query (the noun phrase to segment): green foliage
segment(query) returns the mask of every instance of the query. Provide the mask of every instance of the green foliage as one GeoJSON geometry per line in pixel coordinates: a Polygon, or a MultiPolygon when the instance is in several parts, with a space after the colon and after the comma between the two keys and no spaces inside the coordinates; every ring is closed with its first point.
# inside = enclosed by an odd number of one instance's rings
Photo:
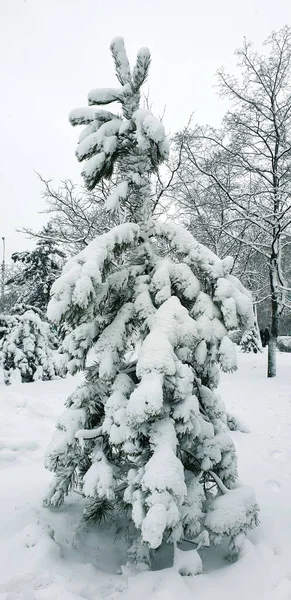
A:
{"type": "Polygon", "coordinates": [[[25,311],[22,305],[22,310],[17,314],[10,316],[4,316],[0,317],[0,324],[2,327],[0,330],[0,360],[4,373],[4,380],[6,384],[10,384],[15,377],[23,383],[39,380],[49,380],[54,378],[59,372],[54,360],[54,356],[52,348],[51,333],[49,324],[41,320],[38,312],[31,309],[25,311]]]}
{"type": "Polygon", "coordinates": [[[95,523],[99,525],[109,524],[112,522],[114,513],[114,503],[106,498],[92,498],[87,502],[86,506],[83,511],[84,520],[91,523],[95,523]]]}
{"type": "Polygon", "coordinates": [[[53,283],[60,274],[62,265],[66,254],[60,250],[54,239],[54,231],[50,224],[49,224],[42,229],[41,238],[37,241],[36,248],[31,251],[16,252],[12,255],[12,259],[16,265],[22,267],[6,281],[7,286],[18,290],[18,303],[24,303],[40,309],[45,313],[49,300],[51,287],[53,283]]]}

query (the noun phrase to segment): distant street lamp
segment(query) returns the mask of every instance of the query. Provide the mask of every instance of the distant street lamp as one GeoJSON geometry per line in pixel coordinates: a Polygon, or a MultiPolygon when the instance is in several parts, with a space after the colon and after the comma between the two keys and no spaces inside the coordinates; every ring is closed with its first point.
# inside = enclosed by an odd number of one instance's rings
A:
{"type": "Polygon", "coordinates": [[[3,247],[2,254],[1,275],[1,300],[5,299],[4,298],[5,279],[5,238],[6,237],[2,236],[2,249],[3,247]]]}

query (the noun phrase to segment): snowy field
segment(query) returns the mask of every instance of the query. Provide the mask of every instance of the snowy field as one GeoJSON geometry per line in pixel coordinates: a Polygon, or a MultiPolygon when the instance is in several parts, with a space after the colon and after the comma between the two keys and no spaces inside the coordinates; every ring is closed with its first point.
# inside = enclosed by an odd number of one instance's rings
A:
{"type": "Polygon", "coordinates": [[[232,433],[238,452],[240,480],[254,486],[261,509],[260,517],[261,523],[245,543],[243,555],[237,563],[230,565],[223,560],[221,548],[209,555],[204,551],[204,573],[194,578],[182,577],[171,568],[171,556],[161,553],[153,572],[136,573],[125,568],[120,572],[120,564],[125,564],[125,545],[115,538],[114,532],[91,526],[89,530],[81,521],[82,498],[73,493],[60,510],[50,510],[42,507],[42,498],[52,475],[43,469],[44,448],[50,440],[56,417],[63,411],[63,402],[79,381],[71,377],[66,380],[26,384],[0,385],[0,467],[1,471],[0,498],[0,600],[249,600],[291,600],[291,354],[278,354],[278,375],[276,379],[266,380],[266,355],[245,355],[238,353],[239,369],[234,375],[223,375],[220,390],[229,412],[234,413],[248,426],[250,433],[232,433]]]}

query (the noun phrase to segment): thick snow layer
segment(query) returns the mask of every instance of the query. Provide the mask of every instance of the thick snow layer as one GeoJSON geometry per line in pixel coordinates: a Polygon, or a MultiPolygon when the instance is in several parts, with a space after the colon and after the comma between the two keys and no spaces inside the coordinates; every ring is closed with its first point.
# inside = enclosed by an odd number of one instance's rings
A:
{"type": "Polygon", "coordinates": [[[184,479],[184,471],[181,463],[175,453],[168,435],[164,428],[164,430],[156,447],[152,456],[146,465],[144,474],[141,481],[142,490],[147,493],[146,504],[150,507],[142,523],[142,539],[149,544],[150,547],[154,549],[160,546],[166,528],[175,528],[179,521],[179,507],[183,501],[187,491],[184,479]]]}
{"type": "MultiPolygon", "coordinates": [[[[98,130],[86,136],[83,140],[79,141],[76,152],[77,159],[81,161],[91,156],[96,152],[101,154],[100,150],[103,149],[106,155],[110,155],[116,150],[117,142],[116,133],[118,133],[121,122],[118,118],[111,121],[103,123],[98,130]]],[[[100,164],[103,164],[100,157],[100,164]]],[[[92,158],[90,164],[93,164],[92,158]]]]}
{"type": "Polygon", "coordinates": [[[222,370],[226,372],[236,370],[237,366],[237,357],[236,350],[235,346],[227,335],[222,339],[219,349],[219,359],[222,370]]]}
{"type": "MultiPolygon", "coordinates": [[[[188,300],[192,300],[197,297],[200,289],[200,283],[188,265],[182,263],[178,264],[166,258],[159,262],[152,279],[152,289],[156,292],[155,299],[158,304],[162,303],[170,297],[172,292],[172,285],[175,291],[176,290],[183,292],[184,297],[188,300]]],[[[208,298],[208,297],[205,293],[205,297],[208,298]]]]}
{"type": "Polygon", "coordinates": [[[186,494],[186,486],[184,480],[183,468],[180,461],[176,456],[170,444],[164,443],[160,443],[156,448],[152,456],[145,467],[145,473],[142,479],[142,489],[154,492],[156,490],[161,492],[165,491],[169,491],[178,499],[183,499],[186,494]]]}
{"type": "Polygon", "coordinates": [[[205,523],[208,529],[213,532],[218,534],[222,531],[230,532],[235,531],[235,527],[239,527],[244,525],[246,520],[246,515],[251,511],[255,502],[254,489],[248,486],[242,486],[230,491],[223,495],[216,498],[212,506],[212,510],[207,514],[205,523]]]}
{"type": "Polygon", "coordinates": [[[97,443],[92,464],[84,476],[84,480],[83,491],[86,496],[96,497],[97,494],[101,498],[114,499],[113,484],[113,474],[112,469],[101,448],[99,443],[97,443]]]}
{"type": "Polygon", "coordinates": [[[62,315],[67,311],[71,303],[84,307],[87,306],[94,291],[94,286],[100,285],[102,281],[102,273],[105,261],[111,256],[118,247],[133,244],[134,240],[138,237],[140,231],[139,226],[133,223],[125,223],[115,227],[109,232],[96,238],[91,242],[78,254],[67,262],[64,267],[61,275],[54,283],[52,287],[52,297],[48,306],[48,316],[50,320],[57,322],[61,319],[62,315]]]}
{"type": "Polygon", "coordinates": [[[165,137],[165,130],[164,126],[159,119],[153,116],[153,114],[148,109],[140,108],[134,112],[132,118],[136,125],[137,130],[141,130],[145,133],[148,138],[157,143],[162,142],[165,137]]]}
{"type": "Polygon", "coordinates": [[[123,182],[119,183],[112,193],[107,199],[105,205],[106,209],[110,211],[116,209],[119,205],[119,201],[127,198],[128,190],[128,182],[126,181],[121,181],[123,182]]]}
{"type": "Polygon", "coordinates": [[[88,105],[101,105],[110,103],[116,101],[122,97],[122,87],[118,88],[110,88],[92,89],[88,94],[88,105]]]}
{"type": "MultiPolygon", "coordinates": [[[[3,517],[0,521],[0,599],[7,600],[141,600],[195,600],[200,597],[209,600],[290,600],[291,596],[291,513],[290,508],[291,486],[291,401],[290,382],[291,354],[278,352],[278,376],[273,379],[266,379],[266,351],[258,355],[238,353],[238,370],[233,374],[223,374],[219,390],[229,412],[241,419],[248,425],[250,433],[231,432],[238,451],[240,480],[255,488],[256,496],[261,509],[259,526],[244,543],[243,555],[236,564],[229,565],[223,558],[223,549],[219,547],[211,551],[203,547],[198,550],[204,565],[204,573],[195,577],[182,577],[177,570],[194,568],[198,561],[194,545],[185,544],[178,569],[173,566],[173,555],[171,549],[159,550],[153,572],[141,572],[137,569],[123,569],[123,574],[118,574],[119,566],[126,563],[125,544],[115,536],[115,532],[100,527],[85,528],[81,521],[81,506],[84,502],[78,493],[70,495],[61,511],[42,508],[42,498],[51,479],[51,474],[43,469],[44,450],[51,438],[56,419],[64,412],[63,402],[80,381],[80,376],[63,380],[25,384],[14,383],[8,387],[0,384],[0,458],[1,480],[0,509],[3,517]]],[[[123,391],[126,395],[131,391],[125,378],[123,391]]],[[[167,425],[165,435],[171,435],[167,425]]]]}
{"type": "MultiPolygon", "coordinates": [[[[89,178],[91,178],[97,174],[102,168],[105,162],[106,158],[105,152],[98,152],[100,153],[96,154],[87,160],[85,165],[81,173],[84,177],[89,178]]],[[[88,138],[85,139],[84,142],[87,142],[88,138]]]]}
{"type": "Polygon", "coordinates": [[[77,108],[72,110],[69,115],[69,119],[70,123],[74,126],[76,125],[85,124],[87,125],[91,123],[95,118],[95,110],[91,107],[86,107],[82,108],[77,108]]]}
{"type": "Polygon", "coordinates": [[[121,37],[117,37],[112,40],[110,47],[116,63],[118,70],[119,79],[121,84],[124,84],[130,81],[131,77],[130,71],[130,67],[125,48],[124,43],[124,39],[121,37]]]}
{"type": "Polygon", "coordinates": [[[57,422],[57,426],[53,434],[52,439],[47,448],[45,456],[45,461],[47,456],[53,458],[58,456],[65,452],[68,444],[73,444],[75,440],[75,433],[83,427],[86,419],[86,412],[84,408],[78,408],[71,411],[66,410],[60,417],[57,422]]]}
{"type": "Polygon", "coordinates": [[[142,423],[149,418],[160,413],[163,405],[163,375],[159,372],[154,370],[143,375],[142,380],[134,390],[131,395],[127,406],[126,413],[128,423],[134,426],[142,423]]]}
{"type": "Polygon", "coordinates": [[[203,569],[202,562],[197,550],[183,551],[179,550],[176,546],[174,553],[174,567],[180,575],[189,576],[194,576],[202,573],[203,569]]]}
{"type": "Polygon", "coordinates": [[[225,265],[223,261],[217,257],[214,253],[202,244],[197,242],[193,237],[191,233],[184,228],[178,225],[170,224],[157,221],[155,224],[155,230],[158,236],[166,237],[178,253],[188,255],[189,263],[197,266],[211,278],[215,279],[219,277],[223,277],[229,269],[229,264],[225,265]]]}

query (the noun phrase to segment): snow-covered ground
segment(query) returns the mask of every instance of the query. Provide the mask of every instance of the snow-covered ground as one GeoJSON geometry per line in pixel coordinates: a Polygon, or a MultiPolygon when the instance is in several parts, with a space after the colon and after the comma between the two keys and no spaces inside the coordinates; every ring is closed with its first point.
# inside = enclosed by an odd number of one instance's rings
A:
{"type": "Polygon", "coordinates": [[[223,375],[220,390],[229,411],[239,417],[250,428],[250,433],[233,433],[239,457],[239,475],[244,482],[254,486],[261,509],[261,524],[246,541],[242,557],[237,563],[230,565],[223,560],[221,550],[203,555],[204,573],[196,577],[182,577],[171,568],[168,557],[163,553],[153,572],[134,573],[125,568],[119,575],[119,566],[126,561],[124,544],[103,528],[84,526],[81,519],[81,497],[72,493],[62,510],[49,510],[42,507],[42,499],[51,475],[43,469],[43,451],[50,439],[56,418],[62,412],[64,400],[78,382],[74,378],[43,383],[0,385],[0,600],[201,600],[291,600],[291,354],[278,354],[278,375],[276,379],[266,380],[266,355],[245,355],[238,353],[239,369],[234,375],[223,375]]]}

